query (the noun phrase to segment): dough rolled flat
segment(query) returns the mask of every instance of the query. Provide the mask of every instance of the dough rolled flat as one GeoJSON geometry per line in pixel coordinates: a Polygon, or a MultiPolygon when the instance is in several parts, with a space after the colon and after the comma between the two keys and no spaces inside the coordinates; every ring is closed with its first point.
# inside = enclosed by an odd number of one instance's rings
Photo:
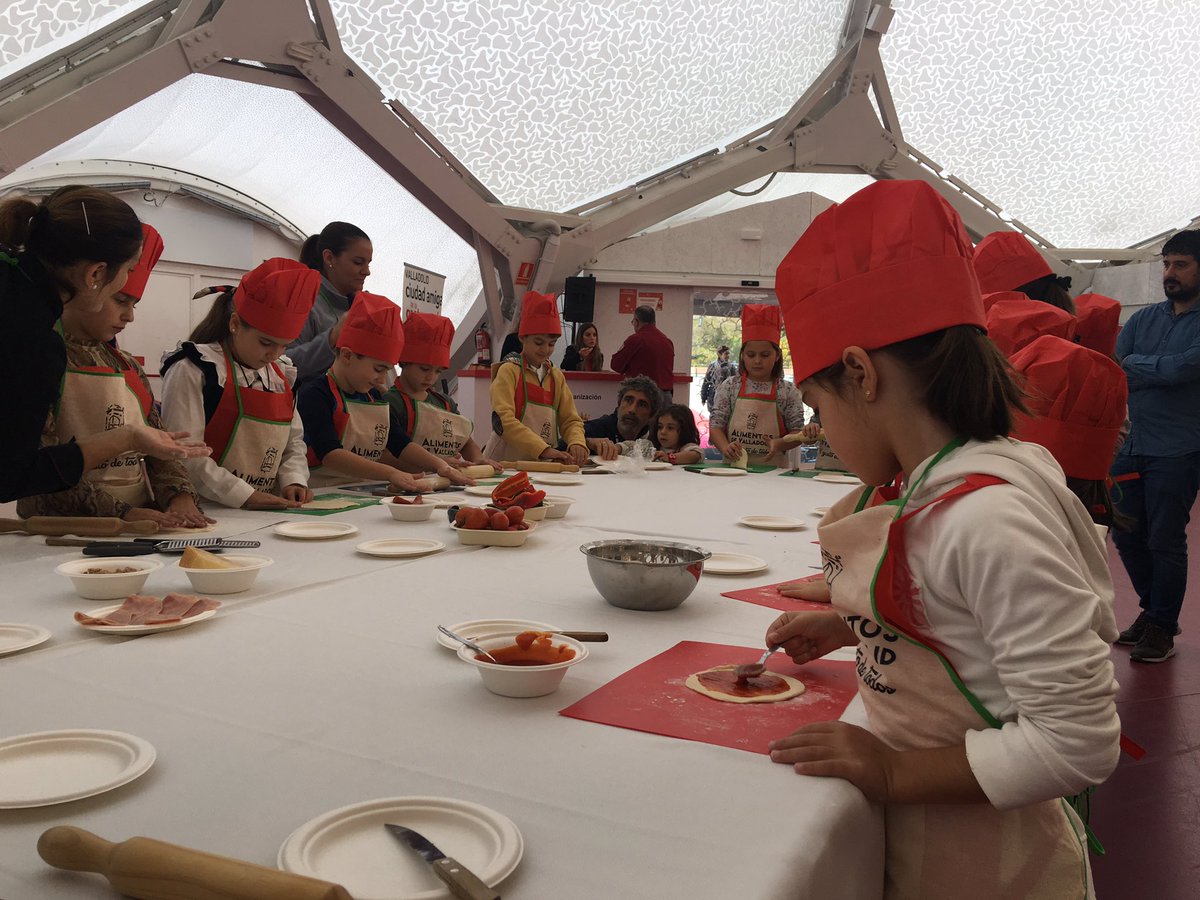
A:
{"type": "Polygon", "coordinates": [[[783,680],[787,685],[787,690],[778,693],[758,696],[742,697],[710,689],[701,683],[700,676],[710,672],[730,671],[736,669],[735,664],[717,666],[691,675],[684,681],[687,687],[703,695],[719,701],[735,703],[767,703],[787,700],[803,694],[806,689],[804,684],[793,677],[773,672],[763,672],[783,680]]]}
{"type": "Polygon", "coordinates": [[[318,498],[310,501],[302,505],[300,509],[323,510],[338,510],[347,509],[358,505],[356,501],[344,498],[318,498]]]}

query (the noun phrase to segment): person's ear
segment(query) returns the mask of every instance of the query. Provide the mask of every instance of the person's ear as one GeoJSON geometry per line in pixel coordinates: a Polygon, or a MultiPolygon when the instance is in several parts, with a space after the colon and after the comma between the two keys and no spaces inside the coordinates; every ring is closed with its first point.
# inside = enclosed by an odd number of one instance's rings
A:
{"type": "Polygon", "coordinates": [[[106,262],[93,262],[86,266],[83,273],[84,286],[91,291],[96,291],[103,285],[107,283],[108,267],[106,262]]]}
{"type": "Polygon", "coordinates": [[[845,368],[851,396],[856,396],[868,402],[877,397],[879,376],[876,368],[868,352],[861,347],[852,346],[844,349],[841,360],[845,368]]]}

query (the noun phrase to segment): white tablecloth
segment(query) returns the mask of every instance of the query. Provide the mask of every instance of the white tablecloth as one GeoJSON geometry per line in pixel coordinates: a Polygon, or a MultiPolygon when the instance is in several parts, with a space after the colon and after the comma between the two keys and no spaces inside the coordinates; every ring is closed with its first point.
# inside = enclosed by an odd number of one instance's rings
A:
{"type": "MultiPolygon", "coordinates": [[[[45,546],[42,538],[0,534],[4,584],[0,621],[36,623],[53,630],[52,641],[0,660],[0,737],[53,729],[92,728],[131,732],[155,745],[159,758],[147,775],[115,791],[59,806],[0,812],[0,897],[16,900],[113,896],[101,877],[51,870],[36,856],[36,837],[52,824],[75,823],[113,841],[143,835],[273,866],[280,844],[296,827],[329,810],[364,800],[409,795],[445,796],[478,802],[513,818],[525,838],[525,858],[499,890],[509,898],[779,897],[874,898],[881,893],[882,838],[879,814],[845,781],[802,777],[758,754],[570,719],[555,712],[682,639],[759,646],[775,611],[721,597],[719,592],[812,574],[819,561],[812,508],[832,502],[849,488],[771,474],[723,479],[678,471],[587,477],[581,486],[547,488],[577,498],[566,520],[544,522],[522,549],[461,547],[440,510],[425,524],[397,523],[378,506],[306,521],[351,521],[361,533],[331,542],[292,541],[271,533],[282,514],[219,509],[219,534],[261,537],[261,553],[275,560],[249,592],[225,597],[218,617],[190,628],[132,639],[97,635],[75,626],[71,613],[99,605],[81,600],[53,568],[79,551],[45,546]],[[674,612],[644,613],[611,608],[595,593],[578,547],[587,540],[626,535],[651,535],[764,557],[771,571],[739,578],[704,576],[692,596],[674,612]],[[435,643],[435,624],[494,617],[521,617],[610,634],[551,696],[520,701],[485,691],[476,672],[435,643]],[[445,552],[414,560],[383,560],[355,553],[357,542],[381,537],[435,537],[448,543],[445,552]],[[810,523],[804,532],[760,532],[736,524],[744,514],[793,515],[810,523]]],[[[146,585],[147,594],[191,589],[168,556],[146,585]]]]}

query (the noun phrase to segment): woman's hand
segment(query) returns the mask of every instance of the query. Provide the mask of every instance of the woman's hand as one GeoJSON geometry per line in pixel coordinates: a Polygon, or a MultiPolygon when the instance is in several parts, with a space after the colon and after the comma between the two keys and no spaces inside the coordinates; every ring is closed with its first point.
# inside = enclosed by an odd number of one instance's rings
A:
{"type": "Polygon", "coordinates": [[[588,461],[589,453],[587,446],[583,444],[573,444],[568,447],[569,460],[576,466],[582,466],[588,461]]]}
{"type": "Polygon", "coordinates": [[[182,527],[200,528],[215,524],[215,520],[205,515],[199,508],[194,497],[190,494],[184,493],[179,493],[172,498],[167,507],[167,512],[180,518],[183,522],[182,527]]]}
{"type": "Polygon", "coordinates": [[[243,508],[252,509],[280,509],[295,508],[301,506],[301,501],[294,499],[290,499],[285,496],[279,496],[269,493],[255,490],[243,504],[243,508]]]}
{"type": "Polygon", "coordinates": [[[210,456],[212,450],[201,441],[188,441],[189,432],[169,432],[154,428],[127,426],[132,430],[131,442],[133,450],[155,458],[170,460],[210,456]]]}
{"type": "Polygon", "coordinates": [[[897,753],[864,728],[837,721],[831,721],[804,726],[786,737],[769,743],[770,756],[773,762],[793,765],[796,772],[805,775],[842,778],[852,783],[872,802],[886,802],[891,799],[897,753]]]}
{"type": "Polygon", "coordinates": [[[282,497],[301,505],[310,501],[314,498],[314,492],[305,485],[296,483],[285,486],[282,490],[282,497]]]}
{"type": "Polygon", "coordinates": [[[855,645],[857,641],[853,633],[837,612],[823,611],[784,612],[769,626],[766,636],[766,645],[779,645],[795,663],[801,664],[820,658],[841,647],[855,645]]]}
{"type": "Polygon", "coordinates": [[[740,459],[743,449],[742,445],[737,441],[733,441],[728,443],[723,452],[724,458],[734,463],[740,459]]]}

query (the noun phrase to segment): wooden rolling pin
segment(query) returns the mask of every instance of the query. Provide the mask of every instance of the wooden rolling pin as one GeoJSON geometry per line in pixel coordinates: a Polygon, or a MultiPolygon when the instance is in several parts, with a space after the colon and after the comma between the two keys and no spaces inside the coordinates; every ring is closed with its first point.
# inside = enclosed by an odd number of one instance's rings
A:
{"type": "Polygon", "coordinates": [[[577,465],[537,460],[527,461],[501,461],[504,468],[531,472],[554,473],[576,473],[581,469],[577,465]]]}
{"type": "Polygon", "coordinates": [[[339,885],[142,837],[134,837],[119,843],[109,842],[85,830],[70,826],[55,826],[40,835],[37,848],[42,859],[53,867],[75,871],[96,872],[106,877],[114,889],[122,894],[143,900],[352,900],[351,895],[339,885]]]}
{"type": "Polygon", "coordinates": [[[30,534],[58,536],[73,534],[84,536],[113,536],[124,533],[143,534],[155,534],[160,530],[157,523],[149,521],[128,522],[117,517],[77,517],[33,516],[26,519],[0,519],[0,532],[26,532],[30,534]]]}

